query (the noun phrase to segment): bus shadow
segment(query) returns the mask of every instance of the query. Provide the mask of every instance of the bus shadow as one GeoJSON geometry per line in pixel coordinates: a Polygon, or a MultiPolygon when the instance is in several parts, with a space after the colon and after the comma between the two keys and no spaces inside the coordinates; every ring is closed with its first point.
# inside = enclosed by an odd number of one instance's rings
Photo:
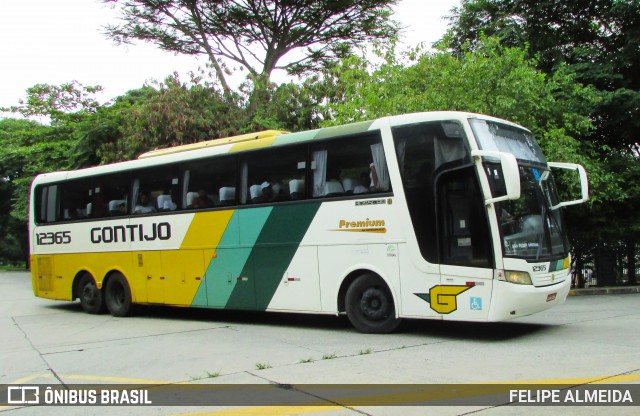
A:
{"type": "Polygon", "coordinates": [[[258,325],[280,327],[292,327],[306,329],[348,330],[352,328],[346,317],[338,317],[334,315],[324,315],[278,312],[270,312],[235,310],[210,309],[206,308],[179,308],[164,306],[146,305],[137,307],[135,315],[142,318],[154,318],[210,322],[219,324],[258,325]]]}
{"type": "MultiPolygon", "coordinates": [[[[135,305],[132,315],[123,319],[135,318],[140,319],[163,319],[170,320],[208,322],[223,325],[228,324],[232,325],[237,324],[291,327],[314,329],[345,330],[353,329],[345,316],[294,313],[233,310],[189,307],[189,308],[158,305],[135,305]]],[[[79,302],[75,301],[45,306],[49,309],[67,313],[85,314],[79,302]]],[[[106,311],[102,316],[109,315],[106,311]]]]}
{"type": "Polygon", "coordinates": [[[555,326],[551,325],[517,322],[512,321],[502,322],[472,322],[450,321],[428,320],[405,320],[400,329],[401,332],[407,334],[437,336],[454,340],[502,341],[520,338],[542,333],[555,328],[555,326]]]}
{"type": "MultiPolygon", "coordinates": [[[[285,327],[303,329],[336,331],[357,333],[345,316],[292,313],[213,309],[203,308],[182,308],[158,305],[137,305],[133,314],[133,318],[144,319],[158,319],[207,322],[223,325],[258,325],[268,327],[285,327]]],[[[501,322],[470,322],[431,320],[405,319],[394,333],[380,336],[399,336],[438,337],[455,340],[500,341],[521,338],[553,330],[557,326],[513,321],[501,322]]],[[[78,301],[47,306],[49,308],[68,313],[85,314],[78,301]]]]}

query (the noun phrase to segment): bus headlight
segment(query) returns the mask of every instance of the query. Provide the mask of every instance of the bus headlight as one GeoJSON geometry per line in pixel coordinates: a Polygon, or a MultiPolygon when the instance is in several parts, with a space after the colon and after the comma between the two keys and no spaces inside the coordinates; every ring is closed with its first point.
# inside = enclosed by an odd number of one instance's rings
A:
{"type": "Polygon", "coordinates": [[[518,271],[505,271],[505,280],[508,282],[518,284],[527,285],[531,285],[532,283],[530,276],[528,272],[518,271]]]}

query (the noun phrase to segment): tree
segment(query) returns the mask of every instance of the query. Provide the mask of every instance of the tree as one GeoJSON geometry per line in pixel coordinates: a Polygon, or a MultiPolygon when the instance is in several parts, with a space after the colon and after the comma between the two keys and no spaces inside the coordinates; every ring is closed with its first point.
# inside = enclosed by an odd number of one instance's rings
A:
{"type": "Polygon", "coordinates": [[[268,101],[258,108],[249,129],[254,130],[272,129],[290,131],[294,132],[319,128],[321,123],[332,116],[324,104],[335,101],[337,91],[332,82],[333,78],[325,76],[321,72],[308,78],[301,84],[291,82],[279,85],[270,84],[268,101]]]}
{"type": "Polygon", "coordinates": [[[206,55],[222,88],[224,98],[230,100],[232,96],[227,77],[232,73],[229,65],[237,65],[248,72],[253,85],[249,100],[248,117],[252,118],[267,87],[273,71],[280,68],[291,74],[300,74],[317,69],[348,54],[353,46],[378,39],[386,39],[395,37],[400,27],[390,18],[395,0],[141,0],[103,0],[120,4],[123,24],[106,26],[107,35],[118,43],[125,43],[137,40],[152,42],[165,50],[183,54],[206,55]],[[295,51],[295,57],[285,62],[283,58],[295,51]]]}
{"type": "Polygon", "coordinates": [[[497,37],[504,46],[527,47],[531,56],[538,56],[538,68],[549,74],[562,64],[567,64],[576,75],[578,81],[596,88],[600,96],[599,104],[594,107],[591,114],[596,128],[589,138],[598,144],[640,155],[639,136],[640,120],[636,115],[640,107],[640,64],[638,46],[640,42],[640,2],[633,0],[584,0],[576,1],[548,0],[463,0],[461,8],[455,8],[450,19],[450,28],[441,45],[459,53],[468,46],[480,42],[483,34],[497,37]]]}
{"type": "Polygon", "coordinates": [[[226,101],[213,86],[199,78],[193,78],[189,84],[181,82],[178,76],[174,74],[154,86],[155,91],[146,99],[137,102],[126,111],[127,115],[125,122],[121,127],[122,139],[110,147],[106,146],[100,147],[98,152],[103,162],[109,162],[134,158],[141,153],[152,149],[169,147],[237,134],[244,119],[244,110],[226,101]]]}
{"type": "Polygon", "coordinates": [[[70,114],[80,115],[95,112],[100,104],[95,97],[95,94],[102,91],[102,87],[98,85],[92,86],[85,86],[75,80],[67,83],[59,85],[43,84],[37,84],[27,89],[27,101],[20,100],[19,105],[6,108],[0,108],[0,111],[9,111],[14,113],[18,113],[27,118],[37,116],[48,117],[52,123],[60,123],[70,114]]]}

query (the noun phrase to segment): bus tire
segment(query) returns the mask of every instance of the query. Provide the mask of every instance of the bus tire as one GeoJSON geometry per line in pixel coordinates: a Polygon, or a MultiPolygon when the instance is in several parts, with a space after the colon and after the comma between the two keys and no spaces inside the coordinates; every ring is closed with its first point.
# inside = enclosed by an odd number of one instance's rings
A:
{"type": "Polygon", "coordinates": [[[126,279],[122,274],[116,272],[110,276],[106,285],[105,292],[105,299],[106,305],[112,316],[119,317],[123,317],[131,314],[133,306],[131,299],[131,293],[130,288],[126,279]]]}
{"type": "Polygon", "coordinates": [[[385,282],[378,276],[372,273],[368,273],[360,276],[353,281],[347,290],[345,301],[347,316],[354,327],[361,332],[366,333],[389,333],[395,330],[399,325],[401,320],[395,317],[395,307],[392,294],[385,282]]]}
{"type": "Polygon", "coordinates": [[[103,291],[99,289],[92,275],[88,273],[84,273],[80,278],[78,285],[78,297],[83,310],[90,314],[99,314],[105,312],[105,303],[103,293],[103,291]]]}

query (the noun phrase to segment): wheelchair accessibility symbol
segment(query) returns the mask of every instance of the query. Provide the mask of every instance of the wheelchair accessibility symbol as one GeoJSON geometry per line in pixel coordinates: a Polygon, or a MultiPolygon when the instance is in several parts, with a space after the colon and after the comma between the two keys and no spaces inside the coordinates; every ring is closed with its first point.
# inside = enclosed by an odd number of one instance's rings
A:
{"type": "Polygon", "coordinates": [[[478,297],[471,297],[470,300],[470,309],[478,311],[483,309],[482,304],[482,298],[478,297]]]}

